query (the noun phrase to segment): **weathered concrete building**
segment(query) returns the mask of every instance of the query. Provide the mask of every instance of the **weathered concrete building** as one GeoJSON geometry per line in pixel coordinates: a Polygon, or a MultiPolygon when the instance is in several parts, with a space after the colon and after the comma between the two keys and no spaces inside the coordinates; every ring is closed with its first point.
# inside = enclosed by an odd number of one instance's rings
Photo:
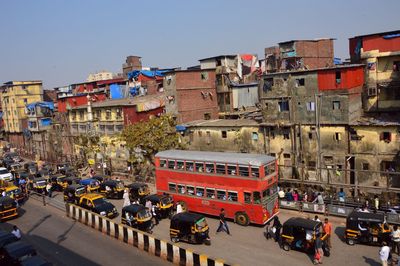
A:
{"type": "Polygon", "coordinates": [[[351,61],[355,63],[361,63],[365,64],[366,83],[363,92],[363,103],[364,111],[369,112],[396,112],[400,111],[400,30],[395,31],[386,32],[357,36],[350,39],[349,44],[351,61]]]}
{"type": "Polygon", "coordinates": [[[215,69],[200,69],[198,70],[180,70],[167,73],[165,77],[163,86],[165,91],[166,100],[165,107],[166,113],[176,117],[177,123],[185,123],[191,121],[203,119],[209,120],[218,118],[217,94],[215,84],[215,69]]]}
{"type": "Polygon", "coordinates": [[[182,140],[190,150],[239,152],[250,153],[265,153],[265,144],[266,142],[264,133],[260,129],[259,125],[256,121],[247,119],[231,120],[220,120],[201,120],[183,124],[179,128],[182,134],[182,140]]]}

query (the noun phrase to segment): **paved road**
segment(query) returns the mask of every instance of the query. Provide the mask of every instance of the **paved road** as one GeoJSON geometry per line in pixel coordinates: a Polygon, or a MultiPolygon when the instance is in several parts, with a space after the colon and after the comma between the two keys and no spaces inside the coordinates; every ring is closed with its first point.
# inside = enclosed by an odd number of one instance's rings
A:
{"type": "Polygon", "coordinates": [[[23,215],[17,219],[11,220],[6,223],[0,224],[0,228],[10,230],[12,224],[16,225],[23,231],[23,239],[34,245],[39,253],[55,265],[160,265],[167,265],[169,263],[143,252],[132,246],[130,246],[108,236],[100,233],[65,216],[65,212],[50,206],[43,206],[41,202],[31,199],[22,207],[23,215]]]}
{"type": "MultiPolygon", "coordinates": [[[[249,265],[312,265],[312,258],[304,253],[296,251],[291,251],[287,252],[281,249],[274,241],[265,239],[263,234],[264,227],[253,226],[243,227],[228,221],[232,236],[222,233],[216,234],[215,231],[218,226],[218,220],[213,217],[206,217],[210,227],[211,246],[199,245],[195,245],[184,243],[178,243],[179,246],[189,248],[197,252],[211,256],[215,258],[221,258],[232,264],[249,265]]],[[[378,254],[379,247],[361,245],[349,246],[340,239],[343,234],[345,224],[345,220],[341,218],[330,217],[333,224],[334,235],[332,241],[333,247],[331,257],[325,258],[324,265],[350,265],[354,266],[369,265],[373,266],[380,265],[378,254]]],[[[153,229],[155,236],[160,239],[169,240],[169,220],[165,219],[160,222],[160,224],[153,229]]],[[[282,222],[291,217],[295,216],[299,216],[299,213],[282,209],[279,216],[282,222]]],[[[123,200],[111,200],[120,212],[122,206],[123,200]]],[[[87,234],[102,234],[89,228],[83,228],[87,234]]],[[[120,216],[118,216],[115,221],[120,223],[120,216]]],[[[304,217],[314,215],[305,213],[304,217]]],[[[60,194],[55,197],[61,200],[60,194]]]]}

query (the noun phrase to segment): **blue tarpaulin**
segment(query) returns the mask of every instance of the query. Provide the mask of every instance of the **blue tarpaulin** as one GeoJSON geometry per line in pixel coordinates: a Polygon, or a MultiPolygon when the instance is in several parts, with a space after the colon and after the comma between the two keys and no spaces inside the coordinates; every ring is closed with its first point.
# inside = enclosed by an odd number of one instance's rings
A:
{"type": "Polygon", "coordinates": [[[38,106],[45,108],[48,108],[52,110],[53,112],[54,110],[54,103],[52,102],[36,102],[26,105],[26,107],[29,111],[33,111],[37,105],[38,106]]]}
{"type": "Polygon", "coordinates": [[[396,33],[398,34],[392,34],[383,36],[384,39],[390,39],[400,37],[400,33],[396,33]]]}
{"type": "Polygon", "coordinates": [[[0,112],[0,118],[1,120],[3,116],[3,112],[0,112]]]}
{"type": "Polygon", "coordinates": [[[334,64],[337,65],[342,63],[341,58],[336,58],[335,56],[334,60],[334,64]]]}
{"type": "Polygon", "coordinates": [[[139,87],[131,87],[129,91],[132,96],[135,96],[139,94],[139,87]]]}
{"type": "Polygon", "coordinates": [[[147,77],[148,77],[152,78],[157,76],[162,77],[165,75],[163,74],[167,71],[159,70],[154,71],[144,70],[135,70],[131,72],[128,72],[128,79],[131,79],[136,78],[141,74],[147,77]]]}
{"type": "Polygon", "coordinates": [[[110,93],[111,99],[122,99],[123,97],[123,95],[121,87],[117,84],[111,84],[110,87],[110,93]]]}
{"type": "Polygon", "coordinates": [[[185,131],[186,129],[186,127],[182,125],[176,125],[176,131],[185,131]]]}
{"type": "Polygon", "coordinates": [[[52,122],[51,118],[42,118],[41,121],[41,125],[44,126],[49,126],[53,123],[52,122]]]}

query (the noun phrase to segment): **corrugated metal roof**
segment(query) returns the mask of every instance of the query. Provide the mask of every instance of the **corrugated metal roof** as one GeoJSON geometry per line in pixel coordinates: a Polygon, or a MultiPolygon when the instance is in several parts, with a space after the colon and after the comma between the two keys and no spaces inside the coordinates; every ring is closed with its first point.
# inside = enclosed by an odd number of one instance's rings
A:
{"type": "Polygon", "coordinates": [[[167,150],[156,153],[156,157],[167,158],[179,160],[194,161],[216,162],[223,163],[234,164],[249,165],[260,166],[275,161],[275,157],[270,156],[261,154],[236,153],[222,152],[193,151],[180,150],[167,150]]]}
{"type": "Polygon", "coordinates": [[[252,126],[257,126],[260,124],[259,123],[253,120],[249,119],[219,119],[215,120],[198,120],[190,122],[183,124],[183,126],[190,127],[197,127],[195,126],[204,127],[231,127],[252,126]]]}

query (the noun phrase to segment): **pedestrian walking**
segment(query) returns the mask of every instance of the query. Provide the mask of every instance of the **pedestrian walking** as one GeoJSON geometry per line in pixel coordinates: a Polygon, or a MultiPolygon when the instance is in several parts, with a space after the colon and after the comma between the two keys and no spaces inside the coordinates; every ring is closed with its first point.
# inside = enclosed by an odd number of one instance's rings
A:
{"type": "Polygon", "coordinates": [[[280,240],[281,231],[282,225],[277,215],[276,217],[275,215],[273,225],[273,230],[272,228],[274,235],[275,233],[275,242],[279,242],[280,240]]]}
{"type": "Polygon", "coordinates": [[[390,249],[386,242],[384,240],[382,243],[382,246],[379,252],[381,263],[382,261],[382,266],[388,266],[389,255],[390,253],[390,249]]]}
{"type": "Polygon", "coordinates": [[[152,210],[151,208],[152,214],[153,218],[154,216],[155,221],[155,225],[158,225],[159,223],[159,219],[156,205],[152,205],[152,210]]]}
{"type": "Polygon", "coordinates": [[[123,206],[124,207],[131,205],[129,194],[128,189],[126,189],[124,190],[123,199],[124,199],[123,206]]]}
{"type": "Polygon", "coordinates": [[[392,250],[395,254],[396,251],[399,256],[400,254],[400,231],[397,225],[394,225],[391,237],[392,239],[392,250]]]}
{"type": "Polygon", "coordinates": [[[224,231],[229,235],[231,235],[229,229],[229,228],[225,219],[225,211],[223,207],[220,212],[219,219],[219,226],[216,232],[217,233],[221,232],[219,231],[224,231]]]}
{"type": "Polygon", "coordinates": [[[52,187],[51,183],[49,183],[46,185],[46,189],[48,197],[51,198],[52,196],[52,187]]]}
{"type": "Polygon", "coordinates": [[[379,202],[379,198],[376,194],[374,197],[374,206],[376,210],[379,210],[379,206],[380,206],[379,202]]]}
{"type": "Polygon", "coordinates": [[[315,247],[314,264],[322,264],[323,255],[322,241],[318,232],[316,235],[315,243],[314,241],[315,247]]]}
{"type": "Polygon", "coordinates": [[[329,248],[330,249],[332,248],[331,243],[332,226],[330,222],[329,224],[328,218],[325,218],[324,220],[323,229],[326,235],[326,236],[325,240],[327,245],[329,248]]]}
{"type": "Polygon", "coordinates": [[[147,198],[145,205],[145,207],[149,209],[151,212],[152,208],[152,204],[150,200],[148,199],[147,198]]]}
{"type": "Polygon", "coordinates": [[[14,225],[13,228],[12,232],[11,232],[17,239],[21,239],[21,233],[18,227],[14,225]]]}

